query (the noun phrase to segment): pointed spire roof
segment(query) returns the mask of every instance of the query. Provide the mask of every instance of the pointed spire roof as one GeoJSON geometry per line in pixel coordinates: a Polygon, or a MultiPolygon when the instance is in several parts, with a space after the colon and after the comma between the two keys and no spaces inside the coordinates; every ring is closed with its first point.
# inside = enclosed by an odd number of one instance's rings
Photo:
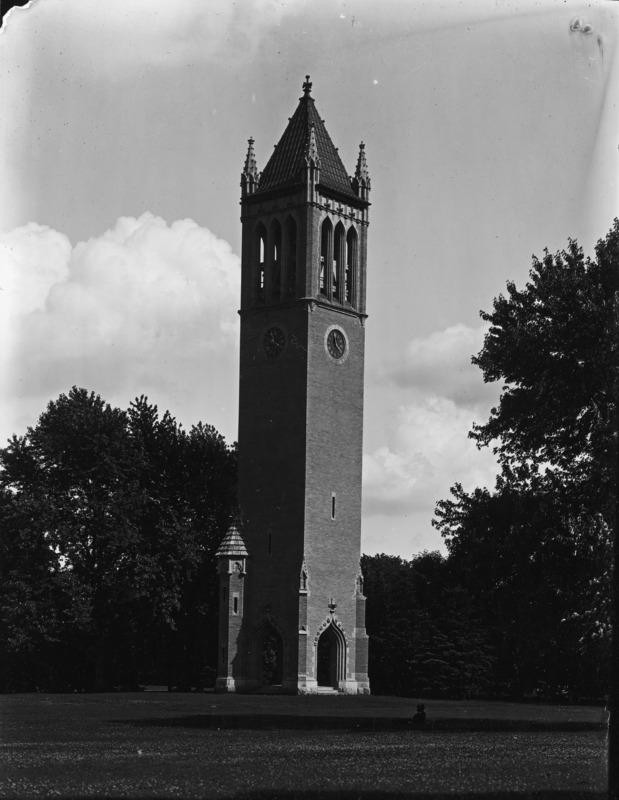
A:
{"type": "Polygon", "coordinates": [[[312,85],[308,75],[303,86],[304,93],[295,112],[261,175],[257,194],[277,188],[299,184],[303,179],[308,157],[311,147],[313,158],[320,158],[320,184],[324,187],[352,198],[356,198],[344,165],[315,107],[314,99],[310,95],[312,85]],[[313,125],[314,144],[311,142],[313,125]]]}
{"type": "Polygon", "coordinates": [[[249,556],[240,532],[241,524],[240,515],[237,514],[230,525],[226,534],[215,555],[216,558],[225,557],[245,557],[249,556]]]}

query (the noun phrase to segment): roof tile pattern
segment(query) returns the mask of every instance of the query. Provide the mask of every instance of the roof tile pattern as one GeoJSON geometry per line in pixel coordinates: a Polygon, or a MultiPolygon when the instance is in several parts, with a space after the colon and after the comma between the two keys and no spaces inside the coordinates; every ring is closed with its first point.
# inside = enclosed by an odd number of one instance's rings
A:
{"type": "Polygon", "coordinates": [[[311,127],[314,126],[317,154],[320,160],[320,176],[319,183],[325,188],[356,198],[344,165],[326,129],[323,121],[316,110],[313,98],[307,92],[301,98],[297,108],[265,168],[261,175],[257,193],[300,183],[303,179],[311,127]]]}
{"type": "Polygon", "coordinates": [[[215,558],[232,556],[247,557],[248,553],[240,533],[237,526],[241,524],[235,519],[231,524],[215,555],[215,558]]]}

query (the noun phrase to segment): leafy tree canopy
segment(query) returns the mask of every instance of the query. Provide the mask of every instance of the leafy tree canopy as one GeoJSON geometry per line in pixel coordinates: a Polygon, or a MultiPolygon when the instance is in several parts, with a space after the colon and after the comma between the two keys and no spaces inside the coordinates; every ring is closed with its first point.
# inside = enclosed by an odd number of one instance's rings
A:
{"type": "Polygon", "coordinates": [[[616,521],[617,448],[617,370],[619,363],[619,219],[605,238],[597,243],[594,258],[586,257],[576,241],[570,240],[566,250],[534,259],[529,280],[522,290],[508,282],[506,295],[495,299],[492,312],[480,314],[490,325],[482,350],[472,361],[482,369],[485,381],[504,381],[500,401],[485,424],[475,424],[470,435],[481,446],[493,446],[501,467],[494,493],[481,488],[467,494],[458,483],[452,490],[452,498],[437,503],[435,525],[445,538],[453,568],[457,570],[494,634],[495,650],[505,683],[518,693],[533,690],[541,683],[559,690],[601,692],[606,684],[608,662],[610,533],[616,521]]]}
{"type": "Polygon", "coordinates": [[[597,511],[607,509],[614,478],[614,422],[616,411],[616,373],[619,349],[618,300],[619,294],[619,219],[615,221],[606,238],[597,242],[595,259],[586,257],[576,241],[570,240],[568,248],[553,255],[546,250],[542,260],[534,259],[529,281],[521,291],[510,281],[507,298],[501,295],[494,301],[493,312],[480,314],[491,325],[482,350],[472,361],[482,369],[485,381],[505,381],[498,407],[494,408],[487,423],[474,426],[471,435],[481,446],[494,445],[507,479],[522,481],[544,473],[548,479],[554,474],[556,483],[578,491],[578,501],[597,511]]]}
{"type": "Polygon", "coordinates": [[[0,454],[0,490],[5,520],[0,541],[5,556],[0,601],[6,623],[0,637],[5,663],[13,666],[13,684],[19,672],[44,685],[110,686],[110,682],[135,684],[139,674],[168,672],[169,683],[195,683],[207,660],[207,649],[215,653],[216,625],[216,576],[212,557],[229,521],[235,502],[236,453],[212,427],[199,424],[186,432],[167,411],[160,419],[157,408],[142,396],[126,412],[110,406],[94,393],[77,387],[49,404],[37,423],[22,437],[14,436],[0,454]],[[39,665],[29,660],[29,654],[38,656],[39,665]]]}

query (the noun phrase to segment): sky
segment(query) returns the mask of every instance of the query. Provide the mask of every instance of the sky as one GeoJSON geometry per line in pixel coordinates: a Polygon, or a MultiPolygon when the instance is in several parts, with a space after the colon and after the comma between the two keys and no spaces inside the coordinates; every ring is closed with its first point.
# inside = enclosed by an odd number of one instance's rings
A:
{"type": "Polygon", "coordinates": [[[470,358],[482,347],[485,328],[480,316],[511,280],[525,284],[533,255],[559,250],[575,237],[589,254],[619,214],[617,3],[562,0],[381,0],[177,0],[34,0],[28,8],[13,8],[0,32],[0,89],[4,107],[0,132],[0,443],[34,425],[48,403],[77,384],[124,409],[141,393],[188,428],[200,420],[213,425],[232,443],[237,436],[240,261],[239,181],[249,137],[254,137],[259,170],[264,168],[300,98],[305,75],[310,74],[316,105],[349,173],[353,173],[360,141],[364,141],[372,184],[368,254],[362,551],[412,557],[416,552],[445,548],[431,522],[435,506],[455,483],[492,488],[497,469],[492,451],[478,451],[467,435],[474,422],[484,422],[500,394],[500,385],[486,385],[470,358]]]}

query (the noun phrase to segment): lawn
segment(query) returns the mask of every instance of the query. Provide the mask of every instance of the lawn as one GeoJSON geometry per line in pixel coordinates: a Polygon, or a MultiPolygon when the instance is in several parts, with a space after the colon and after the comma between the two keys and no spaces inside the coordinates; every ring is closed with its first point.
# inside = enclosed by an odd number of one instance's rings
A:
{"type": "Polygon", "coordinates": [[[1,698],[3,770],[0,782],[0,796],[14,798],[58,797],[119,798],[300,798],[304,799],[437,798],[603,798],[605,787],[605,713],[601,708],[480,702],[425,701],[428,723],[421,729],[410,723],[417,702],[400,698],[239,696],[145,692],[138,694],[47,695],[6,695],[1,698]]]}

